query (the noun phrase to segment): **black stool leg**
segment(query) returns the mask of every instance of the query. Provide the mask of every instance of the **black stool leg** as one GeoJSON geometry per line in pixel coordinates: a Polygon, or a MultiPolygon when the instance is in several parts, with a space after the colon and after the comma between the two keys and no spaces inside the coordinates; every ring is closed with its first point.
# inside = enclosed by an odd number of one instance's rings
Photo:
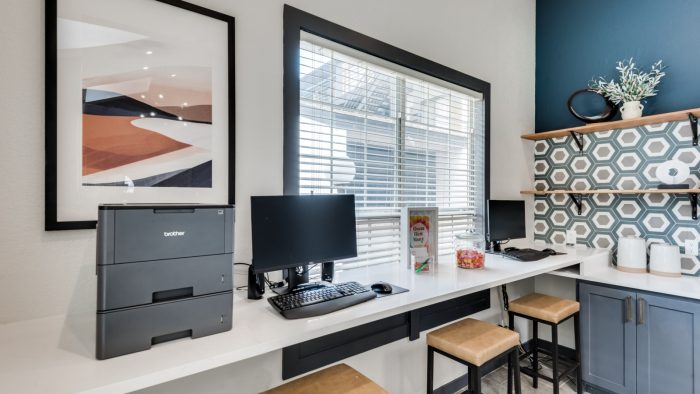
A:
{"type": "MultiPolygon", "coordinates": [[[[514,368],[512,365],[511,359],[509,356],[508,363],[508,394],[512,393],[511,392],[512,384],[511,375],[513,372],[512,368],[514,368]]],[[[508,313],[509,318],[508,327],[510,330],[515,331],[514,324],[514,314],[511,312],[508,313]]]]}
{"type": "MultiPolygon", "coordinates": [[[[521,381],[520,377],[519,354],[519,349],[520,348],[516,347],[511,354],[511,356],[514,365],[513,372],[515,384],[515,394],[521,394],[521,381]]],[[[510,394],[510,388],[508,392],[510,394]]]]}
{"type": "Polygon", "coordinates": [[[575,342],[576,362],[578,363],[577,374],[577,394],[583,394],[583,389],[582,372],[580,340],[579,313],[577,312],[574,316],[574,324],[575,342]]]}
{"type": "Polygon", "coordinates": [[[470,393],[471,388],[472,390],[473,384],[472,380],[473,374],[473,369],[471,366],[471,364],[470,363],[467,367],[468,386],[466,392],[466,393],[470,393]]]}
{"type": "Polygon", "coordinates": [[[513,354],[512,350],[509,354],[508,352],[507,361],[508,368],[507,389],[507,393],[510,394],[512,393],[513,382],[514,372],[514,360],[512,354],[513,354]]]}
{"type": "Polygon", "coordinates": [[[539,367],[538,358],[538,322],[533,320],[533,328],[532,351],[532,366],[533,374],[532,379],[533,383],[532,384],[533,388],[537,388],[538,386],[539,367]]]}
{"type": "Polygon", "coordinates": [[[552,338],[552,342],[553,350],[552,348],[553,368],[553,387],[554,385],[553,394],[559,394],[559,363],[558,340],[558,324],[551,324],[552,338]]]}
{"type": "Polygon", "coordinates": [[[475,394],[481,394],[481,369],[479,366],[475,366],[472,368],[473,372],[473,381],[472,392],[475,394]]]}
{"type": "Polygon", "coordinates": [[[509,321],[508,328],[513,331],[515,331],[514,324],[514,314],[511,312],[509,312],[509,321]]]}
{"type": "Polygon", "coordinates": [[[475,381],[475,370],[474,368],[470,366],[468,370],[468,384],[469,384],[468,388],[467,393],[473,394],[474,393],[475,381]]]}
{"type": "Polygon", "coordinates": [[[433,369],[434,355],[434,351],[432,347],[428,345],[428,351],[427,356],[428,354],[427,371],[427,392],[428,394],[432,394],[433,392],[433,369]]]}

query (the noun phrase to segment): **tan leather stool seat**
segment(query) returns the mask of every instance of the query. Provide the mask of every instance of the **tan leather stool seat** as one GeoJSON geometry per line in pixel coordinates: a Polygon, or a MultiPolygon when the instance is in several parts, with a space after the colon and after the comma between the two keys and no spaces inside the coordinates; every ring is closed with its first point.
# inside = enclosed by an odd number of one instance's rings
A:
{"type": "Polygon", "coordinates": [[[488,322],[467,318],[431,332],[427,334],[427,344],[435,348],[474,365],[479,366],[512,348],[519,345],[519,333],[509,330],[488,322]]]}
{"type": "Polygon", "coordinates": [[[295,393],[312,394],[387,394],[388,392],[368,378],[346,364],[338,364],[287,383],[272,389],[263,393],[282,394],[291,394],[295,393]]]}
{"type": "Polygon", "coordinates": [[[553,323],[557,323],[579,311],[580,307],[579,303],[575,301],[537,293],[532,293],[509,303],[509,311],[541,320],[553,323]]]}

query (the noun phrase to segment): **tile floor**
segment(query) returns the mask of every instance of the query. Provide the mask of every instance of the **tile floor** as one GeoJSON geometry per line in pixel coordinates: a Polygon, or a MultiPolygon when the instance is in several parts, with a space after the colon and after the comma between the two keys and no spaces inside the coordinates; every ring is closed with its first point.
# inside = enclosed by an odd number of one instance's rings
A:
{"type": "MultiPolygon", "coordinates": [[[[502,394],[507,392],[507,367],[505,366],[490,373],[482,379],[482,394],[502,394]]],[[[546,393],[551,394],[553,391],[552,383],[541,379],[538,382],[538,389],[532,388],[532,378],[521,373],[521,384],[522,394],[546,393]]],[[[566,378],[560,385],[560,394],[576,394],[576,383],[566,378]]],[[[543,366],[541,372],[551,377],[551,370],[545,366],[543,366]]]]}
{"type": "MultiPolygon", "coordinates": [[[[500,394],[507,393],[507,366],[503,366],[482,378],[482,394],[500,394]]],[[[532,378],[524,374],[521,374],[521,384],[522,394],[546,393],[550,394],[554,391],[551,383],[542,379],[538,380],[538,389],[532,388],[532,378]]],[[[576,382],[570,379],[566,378],[560,383],[560,394],[576,394],[576,382]]],[[[548,376],[552,375],[551,367],[549,363],[545,362],[541,364],[540,373],[548,376]]],[[[522,361],[521,366],[529,365],[528,361],[522,361]]]]}

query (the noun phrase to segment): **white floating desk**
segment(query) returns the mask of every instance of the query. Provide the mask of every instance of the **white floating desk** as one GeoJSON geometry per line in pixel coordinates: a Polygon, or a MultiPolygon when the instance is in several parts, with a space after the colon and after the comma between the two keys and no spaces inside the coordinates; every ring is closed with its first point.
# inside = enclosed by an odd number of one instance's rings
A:
{"type": "Polygon", "coordinates": [[[410,289],[408,292],[371,301],[329,314],[309,319],[285,320],[264,300],[252,301],[245,299],[246,293],[239,291],[234,294],[233,328],[228,332],[193,340],[186,339],[155,346],[150,350],[102,361],[94,358],[95,330],[95,318],[93,314],[82,316],[59,316],[8,324],[0,326],[0,392],[12,393],[17,392],[91,392],[112,393],[133,391],[243,360],[328,334],[439,302],[556,270],[587,261],[608,261],[608,251],[596,249],[567,249],[568,254],[550,257],[536,262],[518,262],[491,255],[487,256],[485,270],[459,270],[452,262],[441,263],[435,272],[416,274],[395,264],[336,273],[336,281],[355,280],[363,284],[384,281],[410,289]]]}

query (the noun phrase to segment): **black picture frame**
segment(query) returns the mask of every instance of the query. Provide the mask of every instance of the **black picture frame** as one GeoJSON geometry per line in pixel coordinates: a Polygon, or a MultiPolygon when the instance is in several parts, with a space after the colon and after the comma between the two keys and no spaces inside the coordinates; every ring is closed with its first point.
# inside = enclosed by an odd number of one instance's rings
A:
{"type": "MultiPolygon", "coordinates": [[[[58,110],[57,106],[58,58],[58,36],[57,32],[58,0],[45,0],[45,227],[45,231],[89,229],[96,229],[96,221],[92,220],[84,221],[58,221],[58,196],[57,183],[58,175],[57,128],[58,110]]],[[[235,204],[235,126],[236,122],[235,109],[235,17],[180,0],[147,0],[155,1],[225,22],[227,26],[228,109],[228,186],[228,204],[235,204]]]]}
{"type": "Polygon", "coordinates": [[[474,77],[347,28],[285,4],[284,9],[283,48],[284,148],[283,190],[285,195],[297,195],[299,188],[299,111],[300,101],[299,96],[300,82],[299,77],[300,33],[304,31],[393,63],[465,88],[481,93],[484,100],[484,161],[485,177],[484,208],[490,196],[490,121],[491,87],[490,83],[474,77]]]}

